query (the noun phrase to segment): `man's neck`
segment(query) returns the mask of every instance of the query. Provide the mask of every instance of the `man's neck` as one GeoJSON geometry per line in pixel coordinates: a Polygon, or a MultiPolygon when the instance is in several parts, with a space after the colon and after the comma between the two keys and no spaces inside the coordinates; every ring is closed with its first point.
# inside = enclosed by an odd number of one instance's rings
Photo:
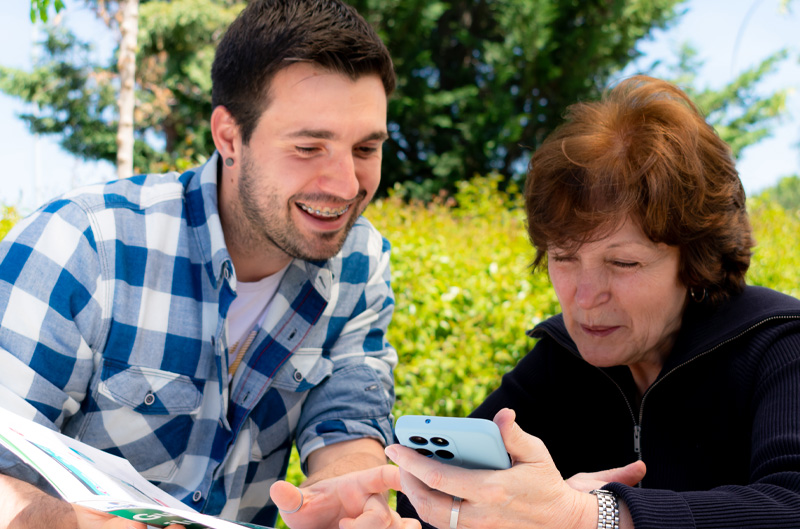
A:
{"type": "Polygon", "coordinates": [[[245,251],[238,251],[235,244],[228,244],[228,250],[232,260],[238,281],[249,282],[255,282],[278,272],[287,266],[291,262],[292,258],[277,250],[270,255],[245,251]]]}

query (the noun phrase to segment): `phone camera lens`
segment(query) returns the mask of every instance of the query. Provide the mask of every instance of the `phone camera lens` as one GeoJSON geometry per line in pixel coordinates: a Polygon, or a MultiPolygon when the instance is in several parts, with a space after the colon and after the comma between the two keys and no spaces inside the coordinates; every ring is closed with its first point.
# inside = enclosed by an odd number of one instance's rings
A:
{"type": "Polygon", "coordinates": [[[452,452],[445,450],[438,450],[434,453],[440,458],[449,460],[454,458],[454,454],[452,452]]]}
{"type": "Polygon", "coordinates": [[[426,438],[419,436],[412,436],[408,439],[413,443],[419,445],[426,445],[428,442],[426,438]]]}
{"type": "Polygon", "coordinates": [[[431,440],[432,443],[438,446],[448,446],[449,442],[445,439],[440,437],[432,437],[431,440]]]}
{"type": "Polygon", "coordinates": [[[433,453],[429,450],[422,448],[417,448],[416,451],[426,457],[432,457],[433,455],[433,453]]]}

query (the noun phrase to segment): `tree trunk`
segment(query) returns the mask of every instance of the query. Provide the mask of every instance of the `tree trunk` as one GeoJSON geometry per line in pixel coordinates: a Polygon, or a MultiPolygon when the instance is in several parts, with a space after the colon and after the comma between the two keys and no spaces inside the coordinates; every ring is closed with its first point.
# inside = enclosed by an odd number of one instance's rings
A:
{"type": "Polygon", "coordinates": [[[135,72],[138,28],[138,14],[139,0],[124,0],[119,2],[119,11],[120,43],[118,61],[118,67],[120,78],[120,88],[118,100],[119,114],[119,119],[117,135],[117,174],[120,179],[133,176],[134,128],[135,86],[135,72]]]}

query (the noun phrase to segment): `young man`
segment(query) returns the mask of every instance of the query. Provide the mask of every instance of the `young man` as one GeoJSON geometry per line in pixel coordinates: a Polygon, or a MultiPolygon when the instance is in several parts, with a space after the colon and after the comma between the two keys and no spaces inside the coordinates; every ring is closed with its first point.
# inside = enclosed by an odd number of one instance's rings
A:
{"type": "MultiPolygon", "coordinates": [[[[213,106],[211,128],[217,150],[204,166],[183,174],[149,175],[79,190],[51,202],[20,223],[0,247],[0,404],[13,411],[127,459],[146,477],[196,510],[231,519],[272,526],[279,506],[291,527],[356,527],[398,527],[406,523],[389,510],[382,492],[398,484],[395,467],[384,467],[383,446],[391,441],[392,371],[397,355],[384,336],[394,305],[389,279],[389,245],[361,215],[380,183],[381,147],[386,138],[386,99],[396,83],[389,54],[375,33],[353,9],[336,0],[253,0],[229,28],[218,49],[212,70],[213,106]],[[283,481],[293,440],[297,445],[309,480],[299,490],[283,481]]],[[[36,478],[20,463],[4,453],[0,459],[0,522],[59,527],[129,527],[130,522],[100,517],[68,507],[25,483],[36,478]]]]}

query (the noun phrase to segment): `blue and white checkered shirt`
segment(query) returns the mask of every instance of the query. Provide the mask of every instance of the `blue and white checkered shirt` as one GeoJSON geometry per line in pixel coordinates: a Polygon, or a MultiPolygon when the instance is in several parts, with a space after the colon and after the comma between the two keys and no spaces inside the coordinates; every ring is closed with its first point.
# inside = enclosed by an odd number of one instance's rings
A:
{"type": "MultiPolygon", "coordinates": [[[[195,509],[226,518],[272,526],[277,512],[268,495],[269,484],[285,476],[293,439],[303,460],[318,447],[365,436],[391,443],[391,409],[394,398],[392,371],[398,356],[385,339],[394,304],[389,277],[389,243],[363,218],[358,219],[339,254],[325,262],[292,261],[285,274],[263,326],[229,386],[227,379],[226,313],[236,293],[235,273],[225,244],[217,208],[217,153],[203,167],[183,173],[141,176],[82,189],[54,200],[17,225],[0,244],[0,406],[129,460],[142,475],[195,509]]],[[[0,459],[4,473],[34,479],[6,452],[0,459]]]]}

